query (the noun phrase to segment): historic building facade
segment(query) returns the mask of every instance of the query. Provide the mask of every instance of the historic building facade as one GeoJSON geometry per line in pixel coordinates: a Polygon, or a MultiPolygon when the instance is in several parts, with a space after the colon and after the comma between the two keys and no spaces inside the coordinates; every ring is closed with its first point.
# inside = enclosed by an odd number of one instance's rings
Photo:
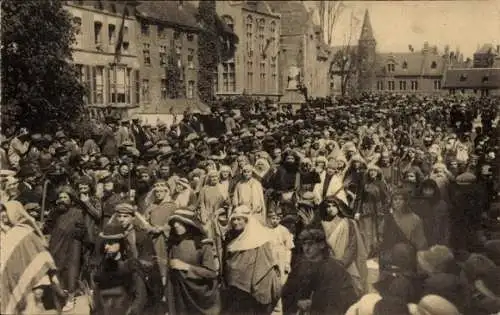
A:
{"type": "Polygon", "coordinates": [[[141,75],[140,87],[141,99],[141,111],[143,115],[152,114],[158,115],[173,114],[182,114],[185,110],[200,111],[206,110],[206,105],[199,100],[197,89],[198,65],[198,34],[200,30],[196,19],[197,9],[192,3],[181,1],[143,1],[137,8],[137,17],[138,29],[136,37],[141,75]]]}
{"type": "Polygon", "coordinates": [[[281,14],[281,31],[279,60],[280,70],[279,86],[280,92],[283,96],[280,100],[281,103],[302,103],[305,101],[303,92],[297,92],[297,87],[300,86],[307,89],[308,97],[324,97],[330,94],[328,75],[329,64],[331,57],[331,51],[324,42],[321,27],[314,24],[313,16],[300,1],[270,1],[269,4],[274,11],[281,14]]]}
{"type": "Polygon", "coordinates": [[[224,62],[219,65],[214,88],[217,97],[229,97],[239,95],[248,95],[260,99],[278,100],[280,94],[279,83],[279,44],[281,31],[280,20],[280,15],[272,11],[270,7],[266,1],[217,1],[217,13],[229,28],[238,36],[239,40],[235,54],[233,58],[224,62]]]}
{"type": "MultiPolygon", "coordinates": [[[[437,46],[430,46],[426,41],[420,51],[409,47],[409,52],[377,52],[377,43],[372,27],[368,10],[365,10],[361,33],[358,41],[358,45],[351,47],[356,57],[356,66],[350,69],[354,72],[350,74],[353,81],[349,84],[358,92],[384,92],[408,94],[443,94],[443,79],[445,71],[454,65],[462,62],[463,56],[458,52],[450,52],[448,47],[444,52],[439,52],[437,46]]],[[[331,86],[333,94],[340,94],[340,81],[346,69],[334,69],[331,74],[331,86]]],[[[337,47],[333,50],[343,49],[341,47],[337,47]]]]}
{"type": "Polygon", "coordinates": [[[93,115],[103,115],[110,114],[115,111],[124,112],[129,112],[140,105],[141,100],[140,93],[140,77],[139,48],[136,43],[137,24],[135,18],[135,5],[131,5],[113,1],[65,1],[65,8],[71,13],[75,31],[76,41],[73,46],[73,61],[80,73],[81,82],[85,85],[87,92],[85,96],[85,102],[93,115]]]}
{"type": "Polygon", "coordinates": [[[490,44],[485,44],[475,52],[471,66],[463,65],[447,69],[444,76],[444,84],[443,88],[451,94],[472,94],[485,96],[488,95],[500,95],[500,45],[495,47],[490,44]]]}

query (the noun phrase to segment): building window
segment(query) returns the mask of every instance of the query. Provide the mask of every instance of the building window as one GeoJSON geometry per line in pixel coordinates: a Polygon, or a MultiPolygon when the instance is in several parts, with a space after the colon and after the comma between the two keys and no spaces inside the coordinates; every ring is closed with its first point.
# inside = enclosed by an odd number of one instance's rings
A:
{"type": "Polygon", "coordinates": [[[272,85],[275,86],[277,78],[277,66],[276,57],[271,57],[270,65],[272,77],[272,85]]]}
{"type": "Polygon", "coordinates": [[[142,99],[144,103],[149,103],[150,101],[149,81],[150,80],[144,79],[143,79],[142,82],[142,89],[141,87],[142,93],[142,99]]]}
{"type": "Polygon", "coordinates": [[[92,103],[95,104],[104,104],[104,68],[102,67],[93,67],[92,70],[93,71],[92,78],[93,92],[93,96],[92,103]]]}
{"type": "Polygon", "coordinates": [[[166,100],[168,96],[167,97],[168,93],[167,79],[161,79],[161,98],[162,100],[166,100]]]}
{"type": "Polygon", "coordinates": [[[486,76],[483,76],[482,81],[484,83],[488,82],[489,78],[488,75],[484,75],[486,76]]]}
{"type": "Polygon", "coordinates": [[[103,6],[101,2],[102,1],[95,1],[94,6],[95,9],[99,10],[103,10],[103,6]]]}
{"type": "Polygon", "coordinates": [[[113,4],[110,4],[110,10],[112,13],[116,13],[116,8],[115,4],[111,3],[113,4]]]}
{"type": "Polygon", "coordinates": [[[391,63],[387,65],[387,71],[390,72],[394,72],[395,70],[395,64],[391,63]]]}
{"type": "Polygon", "coordinates": [[[389,81],[387,82],[388,84],[388,90],[392,90],[391,91],[395,90],[395,82],[393,81],[389,81]]]}
{"type": "Polygon", "coordinates": [[[265,94],[267,85],[266,82],[266,66],[265,62],[261,62],[260,65],[260,77],[259,75],[260,83],[260,92],[265,94]]]}
{"type": "Polygon", "coordinates": [[[402,65],[402,68],[406,70],[408,67],[408,65],[406,61],[404,61],[402,65]]]}
{"type": "Polygon", "coordinates": [[[181,36],[181,33],[179,31],[175,30],[173,34],[174,41],[175,40],[179,40],[181,36]]]}
{"type": "Polygon", "coordinates": [[[95,43],[96,45],[100,45],[101,43],[102,22],[96,21],[94,23],[94,37],[95,43]]]}
{"type": "Polygon", "coordinates": [[[129,48],[129,36],[128,38],[129,31],[127,26],[124,26],[123,31],[123,36],[122,47],[125,53],[126,52],[127,52],[129,48]]]}
{"type": "Polygon", "coordinates": [[[400,88],[400,90],[406,90],[407,88],[406,81],[401,81],[399,82],[400,88]]]}
{"type": "Polygon", "coordinates": [[[260,19],[258,23],[258,37],[259,53],[261,53],[264,51],[265,43],[264,37],[265,27],[265,19],[260,19]]]}
{"type": "Polygon", "coordinates": [[[149,25],[147,23],[143,22],[141,24],[141,34],[145,36],[149,36],[150,30],[149,25]]]}
{"type": "Polygon", "coordinates": [[[223,63],[223,91],[226,92],[234,92],[236,91],[235,68],[235,64],[233,59],[223,63]]]}
{"type": "Polygon", "coordinates": [[[462,82],[467,80],[467,75],[465,74],[461,74],[460,77],[460,81],[462,81],[462,82]]]}
{"type": "Polygon", "coordinates": [[[377,81],[377,90],[384,90],[384,82],[382,81],[377,81]]]}
{"type": "Polygon", "coordinates": [[[116,29],[115,25],[111,24],[109,24],[108,27],[108,40],[110,45],[113,45],[115,43],[116,35],[116,29]]]}
{"type": "Polygon", "coordinates": [[[146,43],[144,43],[143,46],[143,53],[144,63],[145,65],[149,65],[151,64],[150,53],[150,45],[146,43]]]}
{"type": "Polygon", "coordinates": [[[270,33],[271,33],[273,37],[275,37],[276,31],[276,23],[275,21],[271,21],[270,26],[270,33]]]}
{"type": "Polygon", "coordinates": [[[195,81],[189,80],[191,81],[188,81],[187,89],[187,93],[186,97],[189,99],[195,98],[194,97],[194,95],[195,81]]]}
{"type": "Polygon", "coordinates": [[[190,48],[189,50],[188,48],[188,54],[187,58],[188,62],[188,69],[195,69],[194,60],[194,49],[190,48]]]}
{"type": "Polygon", "coordinates": [[[223,18],[224,23],[233,31],[234,31],[234,21],[232,17],[227,15],[224,15],[223,18]]]}
{"type": "Polygon", "coordinates": [[[431,69],[436,69],[437,68],[437,64],[434,60],[431,64],[431,69]]]}
{"type": "Polygon", "coordinates": [[[411,90],[418,90],[418,81],[411,81],[411,90]]]}
{"type": "Polygon", "coordinates": [[[217,70],[213,75],[214,80],[213,91],[214,95],[216,95],[219,91],[219,74],[217,70]]]}
{"type": "Polygon", "coordinates": [[[253,51],[253,20],[252,16],[248,15],[246,21],[246,36],[247,48],[247,52],[249,52],[253,51]]]}
{"type": "Polygon", "coordinates": [[[136,104],[139,104],[140,102],[140,96],[141,84],[140,79],[139,70],[135,70],[135,75],[134,79],[135,83],[135,100],[136,104]]]}
{"type": "Polygon", "coordinates": [[[159,49],[160,65],[161,66],[165,66],[167,63],[167,47],[164,45],[160,45],[159,49]]]}
{"type": "Polygon", "coordinates": [[[167,36],[166,32],[166,28],[163,26],[159,25],[158,28],[158,37],[161,39],[165,39],[167,36]]]}
{"type": "Polygon", "coordinates": [[[189,42],[195,41],[194,40],[194,34],[190,33],[186,35],[186,37],[189,42]]]}
{"type": "Polygon", "coordinates": [[[72,20],[73,24],[73,28],[76,36],[80,35],[81,33],[82,19],[79,17],[74,16],[72,20]]]}
{"type": "Polygon", "coordinates": [[[253,87],[253,63],[252,61],[248,61],[247,64],[247,87],[250,93],[252,91],[253,87]]]}
{"type": "Polygon", "coordinates": [[[439,80],[434,80],[434,89],[437,90],[441,89],[441,81],[439,80]]]}

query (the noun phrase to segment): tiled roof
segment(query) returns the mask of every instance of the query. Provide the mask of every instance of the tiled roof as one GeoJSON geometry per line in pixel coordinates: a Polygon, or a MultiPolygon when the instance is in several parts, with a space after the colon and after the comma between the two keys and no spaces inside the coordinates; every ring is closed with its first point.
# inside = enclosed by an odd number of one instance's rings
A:
{"type": "Polygon", "coordinates": [[[488,89],[500,89],[500,68],[469,68],[467,69],[450,69],[445,72],[444,88],[475,89],[487,88],[488,89]]]}
{"type": "Polygon", "coordinates": [[[262,13],[271,14],[270,9],[266,3],[265,1],[253,1],[247,2],[249,1],[244,1],[243,6],[243,8],[249,10],[258,12],[262,13]]]}
{"type": "Polygon", "coordinates": [[[147,19],[150,19],[184,27],[195,29],[199,29],[196,17],[197,12],[197,8],[189,2],[184,2],[182,6],[179,6],[177,1],[140,1],[141,4],[137,7],[137,11],[140,17],[147,19]]]}
{"type": "Polygon", "coordinates": [[[441,75],[445,69],[446,65],[442,57],[438,54],[429,53],[425,54],[421,52],[407,52],[403,53],[378,53],[376,57],[376,73],[379,75],[383,75],[387,74],[387,64],[391,63],[391,62],[395,64],[395,70],[392,74],[395,76],[408,76],[431,75],[441,75]],[[431,67],[435,61],[435,68],[431,67]]]}
{"type": "Polygon", "coordinates": [[[309,13],[303,4],[297,1],[269,1],[268,3],[272,10],[277,13],[281,13],[281,34],[287,36],[285,35],[290,35],[305,34],[308,29],[308,22],[310,19],[310,15],[309,13]]]}

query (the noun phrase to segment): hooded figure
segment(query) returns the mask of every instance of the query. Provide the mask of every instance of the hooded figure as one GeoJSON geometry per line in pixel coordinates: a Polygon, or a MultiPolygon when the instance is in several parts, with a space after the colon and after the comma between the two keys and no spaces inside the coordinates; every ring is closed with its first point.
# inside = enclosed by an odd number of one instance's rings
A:
{"type": "Polygon", "coordinates": [[[441,192],[436,182],[432,179],[427,179],[421,184],[420,191],[412,204],[412,209],[422,220],[429,247],[437,244],[442,245],[449,245],[449,209],[448,205],[441,197],[441,192]]]}
{"type": "Polygon", "coordinates": [[[279,299],[281,291],[281,282],[277,262],[274,261],[271,246],[272,234],[270,230],[259,222],[252,214],[248,206],[244,205],[235,208],[230,218],[232,227],[226,237],[225,268],[224,279],[228,288],[228,305],[226,305],[224,314],[270,314],[279,299]]]}

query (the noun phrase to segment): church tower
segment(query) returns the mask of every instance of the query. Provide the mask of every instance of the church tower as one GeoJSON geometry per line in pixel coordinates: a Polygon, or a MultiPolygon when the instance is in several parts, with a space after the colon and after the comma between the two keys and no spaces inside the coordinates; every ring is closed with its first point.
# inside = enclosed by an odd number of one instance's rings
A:
{"type": "Polygon", "coordinates": [[[361,33],[358,43],[358,66],[358,80],[360,92],[365,91],[371,90],[373,87],[375,79],[376,42],[371,24],[368,10],[366,10],[363,21],[361,33]]]}

